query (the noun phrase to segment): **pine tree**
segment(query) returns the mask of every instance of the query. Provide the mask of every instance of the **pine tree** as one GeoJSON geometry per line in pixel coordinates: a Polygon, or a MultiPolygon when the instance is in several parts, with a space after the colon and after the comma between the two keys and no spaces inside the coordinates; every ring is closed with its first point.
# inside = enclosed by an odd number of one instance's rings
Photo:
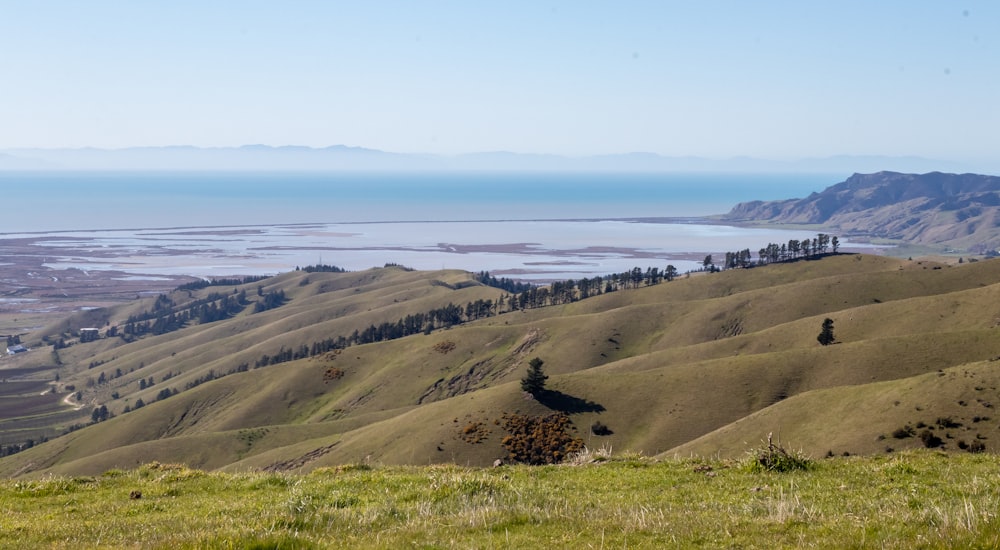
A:
{"type": "Polygon", "coordinates": [[[831,318],[827,318],[823,321],[821,333],[816,337],[820,344],[824,346],[832,344],[835,340],[833,329],[834,322],[831,318]]]}
{"type": "Polygon", "coordinates": [[[545,381],[549,377],[543,373],[542,366],[545,362],[537,357],[529,362],[528,372],[521,380],[521,386],[522,390],[536,397],[545,390],[545,381]]]}

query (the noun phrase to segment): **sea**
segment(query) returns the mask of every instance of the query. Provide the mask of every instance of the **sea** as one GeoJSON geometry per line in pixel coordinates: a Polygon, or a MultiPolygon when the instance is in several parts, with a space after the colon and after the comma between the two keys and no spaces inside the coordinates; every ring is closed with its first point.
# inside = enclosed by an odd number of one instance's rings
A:
{"type": "Polygon", "coordinates": [[[618,173],[464,173],[56,172],[0,172],[4,207],[0,222],[0,241],[26,239],[53,252],[46,265],[53,268],[108,269],[148,278],[157,274],[212,276],[276,273],[319,262],[357,270],[393,263],[419,269],[453,268],[537,281],[589,277],[644,267],[673,265],[682,271],[700,268],[702,255],[748,248],[754,252],[767,244],[814,236],[799,230],[730,227],[701,219],[726,212],[742,201],[802,198],[845,179],[846,174],[618,173]]]}

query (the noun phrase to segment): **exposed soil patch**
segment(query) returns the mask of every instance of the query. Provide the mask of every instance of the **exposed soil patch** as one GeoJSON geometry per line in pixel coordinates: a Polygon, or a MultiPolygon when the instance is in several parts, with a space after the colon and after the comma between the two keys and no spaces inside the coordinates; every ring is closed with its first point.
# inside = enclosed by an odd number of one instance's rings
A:
{"type": "Polygon", "coordinates": [[[294,470],[298,469],[330,452],[338,443],[336,443],[316,449],[299,457],[285,461],[276,462],[262,469],[266,472],[281,472],[294,470]]]}

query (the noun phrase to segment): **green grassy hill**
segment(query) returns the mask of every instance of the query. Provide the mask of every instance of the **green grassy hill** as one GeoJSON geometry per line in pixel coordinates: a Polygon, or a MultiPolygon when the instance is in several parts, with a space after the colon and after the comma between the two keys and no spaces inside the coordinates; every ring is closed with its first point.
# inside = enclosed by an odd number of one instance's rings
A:
{"type": "Polygon", "coordinates": [[[839,256],[694,276],[552,306],[510,312],[386,341],[313,353],[314,344],[448,306],[506,299],[506,292],[479,284],[464,271],[420,272],[389,268],[350,273],[293,273],[240,285],[175,291],[168,297],[171,311],[187,311],[214,296],[246,296],[228,319],[198,322],[162,334],[76,343],[78,328],[123,326],[127,318],[155,308],[156,298],[71,318],[38,334],[36,345],[61,339],[69,345],[57,350],[61,415],[79,406],[76,418],[61,423],[88,423],[95,408],[106,407],[112,417],[0,460],[1,475],[97,474],[112,468],[130,468],[155,460],[230,471],[257,469],[300,472],[350,463],[489,465],[504,455],[504,414],[567,413],[579,438],[590,448],[605,446],[653,455],[738,455],[771,433],[813,455],[879,453],[924,446],[923,430],[939,436],[944,449],[1000,449],[999,418],[991,410],[1000,400],[992,359],[1000,358],[1000,261],[952,265],[860,255],[839,256]],[[519,381],[530,358],[543,358],[550,392],[537,400],[521,391],[519,381]],[[815,339],[825,318],[834,319],[837,344],[822,347],[815,339]],[[284,305],[257,312],[257,303],[280,291],[284,305]],[[608,427],[610,435],[592,434],[595,421],[608,427]],[[913,433],[899,439],[891,434],[908,426],[913,433]],[[261,360],[287,353],[280,363],[261,360]]]}
{"type": "Polygon", "coordinates": [[[22,548],[396,548],[412,546],[442,548],[638,547],[817,548],[995,548],[1000,541],[1000,490],[996,456],[920,451],[860,458],[854,457],[815,461],[808,469],[789,472],[751,471],[745,461],[705,459],[654,460],[635,454],[591,453],[598,463],[536,467],[469,468],[452,465],[391,467],[356,463],[294,475],[270,472],[208,473],[170,464],[152,463],[130,470],[110,470],[99,476],[49,476],[34,480],[0,480],[0,506],[5,511],[0,546],[22,548]]]}

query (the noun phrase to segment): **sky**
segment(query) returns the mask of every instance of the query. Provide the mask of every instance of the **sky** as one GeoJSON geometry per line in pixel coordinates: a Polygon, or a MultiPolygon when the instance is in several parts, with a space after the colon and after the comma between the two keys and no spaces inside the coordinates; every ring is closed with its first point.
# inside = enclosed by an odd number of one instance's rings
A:
{"type": "Polygon", "coordinates": [[[576,156],[644,151],[667,156],[802,158],[842,155],[910,155],[941,159],[997,159],[1000,118],[1000,1],[945,2],[904,0],[815,2],[671,1],[562,2],[522,1],[173,1],[169,2],[45,0],[28,2],[0,0],[0,148],[123,147],[181,145],[224,147],[248,144],[324,146],[340,144],[407,153],[458,154],[479,151],[506,151],[576,156]]]}

